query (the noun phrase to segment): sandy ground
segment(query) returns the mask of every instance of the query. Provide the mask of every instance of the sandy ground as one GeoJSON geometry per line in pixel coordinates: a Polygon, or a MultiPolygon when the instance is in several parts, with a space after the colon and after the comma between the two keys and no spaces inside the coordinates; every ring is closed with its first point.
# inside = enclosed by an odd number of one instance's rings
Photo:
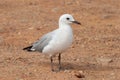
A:
{"type": "MultiPolygon", "coordinates": [[[[0,80],[120,80],[120,0],[58,0],[21,0],[0,0],[0,80]],[[31,53],[22,50],[22,47],[23,48],[31,44],[40,37],[44,34],[57,28],[58,26],[58,20],[60,15],[65,14],[63,13],[68,13],[73,15],[75,19],[81,22],[82,24],[81,26],[73,24],[72,26],[74,31],[74,42],[72,46],[65,52],[62,55],[62,71],[55,73],[57,72],[51,72],[50,62],[49,58],[37,52],[31,53]]],[[[55,57],[55,64],[57,67],[57,60],[55,57]]]]}

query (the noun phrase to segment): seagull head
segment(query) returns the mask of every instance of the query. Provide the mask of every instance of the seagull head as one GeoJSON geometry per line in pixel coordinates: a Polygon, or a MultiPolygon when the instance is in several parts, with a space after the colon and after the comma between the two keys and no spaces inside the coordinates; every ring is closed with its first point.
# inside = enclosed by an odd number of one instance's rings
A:
{"type": "Polygon", "coordinates": [[[81,23],[75,20],[74,19],[72,15],[68,14],[63,14],[65,15],[60,16],[59,20],[59,24],[69,24],[73,23],[81,25],[81,23]]]}

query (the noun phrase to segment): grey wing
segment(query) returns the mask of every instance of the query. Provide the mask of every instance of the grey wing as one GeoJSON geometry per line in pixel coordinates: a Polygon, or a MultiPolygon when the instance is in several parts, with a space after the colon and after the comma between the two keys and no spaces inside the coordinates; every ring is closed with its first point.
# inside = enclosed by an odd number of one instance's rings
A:
{"type": "Polygon", "coordinates": [[[33,44],[32,48],[30,49],[33,50],[37,51],[42,52],[42,51],[46,45],[48,45],[51,40],[53,36],[53,32],[51,32],[45,35],[41,38],[39,39],[41,40],[39,40],[34,43],[33,44]]]}

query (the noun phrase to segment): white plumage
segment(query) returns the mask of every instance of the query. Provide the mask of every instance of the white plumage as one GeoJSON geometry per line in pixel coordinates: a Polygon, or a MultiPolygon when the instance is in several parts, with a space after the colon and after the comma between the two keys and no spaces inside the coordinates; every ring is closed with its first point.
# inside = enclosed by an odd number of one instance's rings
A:
{"type": "Polygon", "coordinates": [[[61,16],[59,20],[59,28],[42,36],[40,39],[41,40],[36,41],[33,45],[25,48],[22,50],[33,51],[38,51],[44,53],[42,54],[46,54],[50,56],[51,60],[52,72],[53,70],[53,65],[52,65],[53,63],[52,60],[53,62],[52,58],[54,55],[59,54],[58,58],[59,60],[59,70],[61,69],[61,65],[60,62],[61,56],[60,54],[65,50],[72,44],[73,40],[73,32],[70,24],[73,23],[81,24],[79,22],[75,21],[73,17],[69,14],[65,14],[61,16]]]}

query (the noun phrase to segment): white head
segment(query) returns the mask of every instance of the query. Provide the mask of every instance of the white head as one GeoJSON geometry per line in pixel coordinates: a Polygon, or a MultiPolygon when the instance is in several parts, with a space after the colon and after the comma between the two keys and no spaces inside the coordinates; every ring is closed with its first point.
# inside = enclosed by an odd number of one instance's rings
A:
{"type": "Polygon", "coordinates": [[[75,21],[73,17],[71,17],[73,16],[69,14],[65,14],[61,16],[60,15],[59,22],[59,26],[60,24],[64,24],[68,25],[72,23],[80,24],[82,24],[77,21],[75,21]]]}

